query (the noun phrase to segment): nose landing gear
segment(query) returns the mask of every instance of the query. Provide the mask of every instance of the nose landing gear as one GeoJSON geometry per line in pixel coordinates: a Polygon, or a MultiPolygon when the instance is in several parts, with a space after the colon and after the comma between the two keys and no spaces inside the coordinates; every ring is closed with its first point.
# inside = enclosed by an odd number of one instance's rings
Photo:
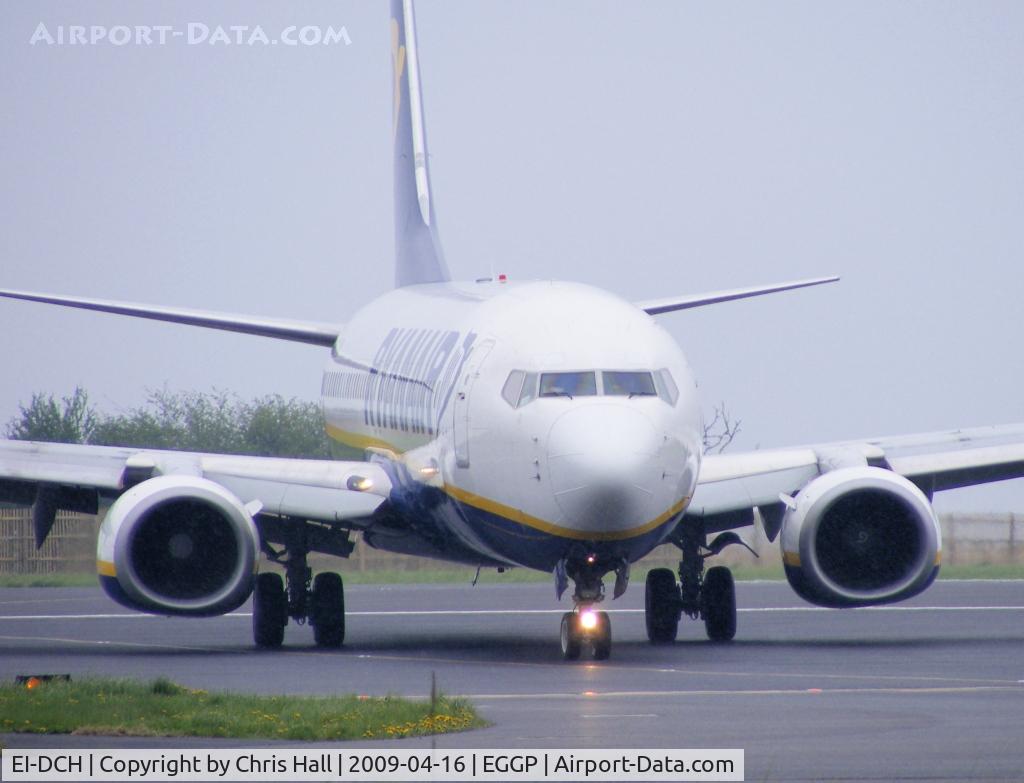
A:
{"type": "Polygon", "coordinates": [[[562,617],[560,634],[561,650],[565,660],[577,660],[585,647],[589,647],[595,660],[606,660],[611,654],[611,633],[610,620],[606,612],[580,606],[575,611],[565,613],[562,617]]]}
{"type": "Polygon", "coordinates": [[[560,561],[555,570],[556,593],[560,599],[570,578],[576,583],[573,598],[575,611],[565,613],[562,617],[560,632],[561,651],[565,660],[577,660],[584,650],[589,650],[595,660],[606,660],[611,654],[611,632],[610,619],[607,612],[594,609],[594,605],[604,600],[603,575],[613,568],[617,574],[615,597],[620,595],[628,578],[628,564],[607,565],[601,563],[596,554],[588,553],[582,556],[560,561]]]}

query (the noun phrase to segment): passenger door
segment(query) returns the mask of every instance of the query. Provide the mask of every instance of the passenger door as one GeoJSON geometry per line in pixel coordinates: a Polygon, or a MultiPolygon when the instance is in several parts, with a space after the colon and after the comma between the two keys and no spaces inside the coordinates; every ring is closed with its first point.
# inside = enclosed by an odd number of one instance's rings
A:
{"type": "Polygon", "coordinates": [[[470,464],[470,398],[472,387],[479,374],[479,369],[494,345],[494,341],[489,339],[473,347],[469,358],[463,368],[462,376],[458,383],[453,409],[454,415],[454,436],[456,463],[457,468],[468,468],[470,464]]]}

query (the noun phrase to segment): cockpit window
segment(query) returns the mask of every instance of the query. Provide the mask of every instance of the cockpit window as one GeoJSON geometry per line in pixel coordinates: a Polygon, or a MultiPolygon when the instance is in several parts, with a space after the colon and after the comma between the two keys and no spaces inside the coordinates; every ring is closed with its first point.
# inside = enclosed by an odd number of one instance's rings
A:
{"type": "Polygon", "coordinates": [[[674,407],[679,395],[678,389],[668,369],[664,368],[655,373],[655,377],[658,393],[658,395],[670,405],[674,407]]]}
{"type": "Polygon", "coordinates": [[[651,372],[602,371],[603,391],[605,395],[624,396],[655,396],[657,393],[651,372]]]}
{"type": "Polygon", "coordinates": [[[542,373],[540,377],[540,388],[539,395],[543,397],[564,396],[572,397],[583,396],[593,396],[597,394],[596,372],[581,372],[542,373]]]}
{"type": "Polygon", "coordinates": [[[510,373],[502,390],[502,396],[510,406],[514,408],[518,406],[520,400],[523,383],[526,374],[522,371],[516,370],[510,373]]]}
{"type": "Polygon", "coordinates": [[[598,370],[548,373],[538,373],[515,370],[510,372],[501,391],[502,396],[512,408],[521,408],[539,397],[564,397],[569,398],[594,396],[645,397],[657,397],[674,407],[679,397],[678,389],[667,368],[656,371],[636,371],[598,370]]]}
{"type": "Polygon", "coordinates": [[[518,402],[518,408],[526,405],[537,397],[537,387],[538,379],[536,373],[526,373],[525,378],[518,402]]]}

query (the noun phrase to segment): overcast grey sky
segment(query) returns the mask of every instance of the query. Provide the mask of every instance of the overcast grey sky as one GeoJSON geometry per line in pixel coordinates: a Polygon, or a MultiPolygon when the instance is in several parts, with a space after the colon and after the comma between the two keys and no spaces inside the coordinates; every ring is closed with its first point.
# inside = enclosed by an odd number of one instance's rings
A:
{"type": "MultiPolygon", "coordinates": [[[[1018,2],[685,3],[669,2],[463,2],[417,5],[433,184],[449,266],[459,278],[503,271],[513,278],[573,278],[637,299],[837,273],[838,285],[660,317],[690,355],[708,405],[723,399],[744,422],[738,449],[1021,420],[1024,360],[1018,344],[1024,251],[1024,6],[1018,2]]],[[[1,286],[340,322],[391,284],[390,55],[384,2],[175,4],[170,3],[0,3],[0,244],[1,286]],[[55,37],[57,25],[259,25],[273,39],[288,25],[344,26],[352,43],[313,47],[226,45],[29,45],[41,21],[55,37]]],[[[107,412],[142,403],[148,388],[231,389],[246,397],[274,392],[315,400],[325,353],[313,347],[12,302],[0,302],[0,419],[7,421],[34,390],[66,394],[80,383],[107,412]]],[[[1024,481],[993,490],[947,493],[938,507],[1024,510],[1024,481]]]]}

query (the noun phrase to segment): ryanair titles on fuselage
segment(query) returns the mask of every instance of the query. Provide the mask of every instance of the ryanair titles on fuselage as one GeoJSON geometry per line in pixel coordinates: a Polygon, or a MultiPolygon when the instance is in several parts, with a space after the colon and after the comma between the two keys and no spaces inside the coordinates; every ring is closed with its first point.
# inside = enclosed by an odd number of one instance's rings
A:
{"type": "MultiPolygon", "coordinates": [[[[441,428],[441,423],[461,372],[477,335],[471,332],[407,328],[392,328],[379,345],[370,366],[351,371],[332,371],[324,375],[323,395],[344,400],[345,407],[352,408],[361,402],[363,425],[434,437],[441,428]]],[[[337,357],[341,363],[355,367],[359,365],[342,357],[337,357]]]]}

